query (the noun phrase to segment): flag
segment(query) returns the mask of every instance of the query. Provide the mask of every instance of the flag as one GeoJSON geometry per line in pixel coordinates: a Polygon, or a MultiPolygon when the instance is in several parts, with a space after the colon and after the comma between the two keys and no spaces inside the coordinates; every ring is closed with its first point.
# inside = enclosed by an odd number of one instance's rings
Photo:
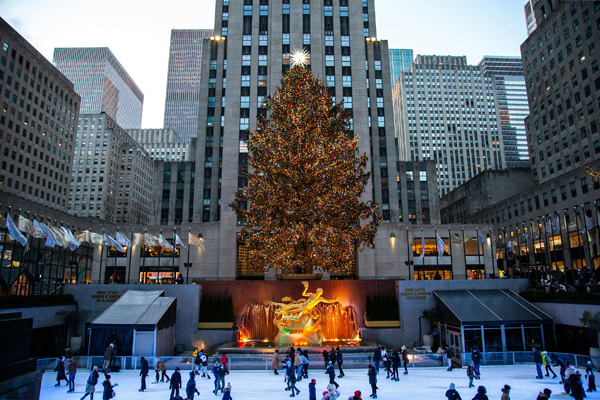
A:
{"type": "Polygon", "coordinates": [[[421,261],[424,261],[425,251],[425,240],[423,236],[422,234],[422,241],[421,239],[422,249],[420,257],[419,257],[421,261]]]}
{"type": "Polygon", "coordinates": [[[19,218],[19,230],[23,231],[31,235],[32,237],[37,238],[44,238],[45,236],[41,229],[31,221],[21,216],[19,218]]]}
{"type": "Polygon", "coordinates": [[[463,238],[464,242],[471,241],[469,240],[473,240],[472,238],[467,235],[468,234],[463,233],[463,238]]]}
{"type": "Polygon", "coordinates": [[[116,241],[122,246],[126,246],[124,247],[131,248],[132,246],[132,244],[130,240],[124,235],[119,232],[117,232],[116,237],[116,241]]]}
{"type": "Polygon", "coordinates": [[[144,240],[145,242],[144,235],[145,234],[138,233],[134,233],[133,236],[133,245],[144,245],[144,240]]]}
{"type": "Polygon", "coordinates": [[[548,217],[546,225],[546,229],[547,233],[553,234],[552,233],[552,228],[553,230],[551,221],[548,217]]]}
{"type": "Polygon", "coordinates": [[[593,228],[593,224],[591,220],[584,214],[585,222],[585,230],[588,231],[592,229],[593,228]]]}
{"type": "Polygon", "coordinates": [[[123,248],[119,243],[117,243],[115,239],[106,234],[103,234],[103,238],[104,242],[103,244],[108,246],[115,247],[118,252],[124,253],[125,250],[123,248]]]}
{"type": "Polygon", "coordinates": [[[462,242],[462,241],[460,237],[459,237],[455,234],[451,234],[450,237],[451,242],[457,244],[463,243],[462,242]]]}
{"type": "Polygon", "coordinates": [[[173,244],[178,245],[179,245],[183,247],[187,250],[187,248],[183,243],[180,238],[176,233],[175,236],[175,243],[173,244]]]}
{"type": "Polygon", "coordinates": [[[160,243],[160,239],[150,234],[145,233],[144,235],[144,239],[145,247],[157,247],[161,245],[160,243]]]}
{"type": "Polygon", "coordinates": [[[199,246],[199,239],[194,235],[190,232],[189,234],[188,245],[192,245],[199,246]]]}
{"type": "Polygon", "coordinates": [[[174,251],[174,249],[172,245],[161,235],[163,234],[159,234],[160,246],[168,249],[172,251],[174,251]]]}
{"type": "Polygon", "coordinates": [[[512,241],[508,240],[507,244],[507,248],[508,250],[512,250],[512,241]]]}
{"type": "Polygon", "coordinates": [[[486,239],[486,237],[482,234],[478,234],[477,241],[478,244],[482,244],[485,243],[486,239]]]}
{"type": "Polygon", "coordinates": [[[103,243],[103,236],[99,234],[91,232],[90,233],[90,239],[91,243],[96,244],[98,244],[102,245],[103,243]]]}
{"type": "Polygon", "coordinates": [[[57,243],[57,241],[53,234],[43,222],[38,222],[37,220],[33,220],[33,222],[37,229],[39,229],[43,234],[46,239],[45,246],[48,247],[54,247],[57,243]]]}
{"type": "Polygon", "coordinates": [[[553,232],[558,232],[561,230],[561,226],[560,221],[558,216],[556,216],[552,224],[552,226],[551,228],[553,232]]]}
{"type": "Polygon", "coordinates": [[[64,234],[59,227],[53,226],[49,226],[50,231],[51,230],[55,237],[57,242],[57,245],[64,248],[64,247],[68,247],[68,242],[64,236],[64,234]]]}
{"type": "Polygon", "coordinates": [[[87,230],[83,231],[82,231],[74,233],[74,239],[80,242],[81,243],[86,242],[90,243],[90,232],[87,230]]]}
{"type": "Polygon", "coordinates": [[[436,234],[436,239],[438,246],[439,257],[440,261],[443,259],[443,255],[445,251],[446,246],[442,239],[441,239],[437,233],[436,234]]]}
{"type": "Polygon", "coordinates": [[[22,234],[14,223],[9,213],[7,213],[6,223],[6,227],[8,231],[8,234],[17,241],[23,246],[26,246],[27,242],[27,238],[22,234]]]}
{"type": "Polygon", "coordinates": [[[413,234],[411,233],[413,232],[408,232],[408,239],[409,245],[413,246],[412,245],[415,243],[415,238],[413,234]]]}
{"type": "Polygon", "coordinates": [[[523,235],[524,239],[524,241],[527,241],[528,239],[527,229],[525,227],[523,235]]]}
{"type": "Polygon", "coordinates": [[[80,242],[75,239],[71,231],[64,227],[60,227],[63,232],[68,242],[67,247],[72,251],[73,251],[78,248],[81,244],[80,242]]]}

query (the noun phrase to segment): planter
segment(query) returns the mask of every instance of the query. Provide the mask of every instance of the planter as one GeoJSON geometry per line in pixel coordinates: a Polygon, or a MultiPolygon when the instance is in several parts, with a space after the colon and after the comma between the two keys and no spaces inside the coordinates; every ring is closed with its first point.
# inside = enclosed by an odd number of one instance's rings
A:
{"type": "Polygon", "coordinates": [[[376,321],[372,321],[366,320],[365,322],[365,326],[369,328],[399,328],[400,326],[400,321],[398,320],[376,321]]]}
{"type": "Polygon", "coordinates": [[[232,329],[233,327],[233,322],[199,322],[198,325],[198,329],[232,329]]]}
{"type": "Polygon", "coordinates": [[[78,336],[72,336],[70,340],[70,347],[73,352],[76,353],[81,349],[82,345],[82,337],[78,336]]]}
{"type": "Polygon", "coordinates": [[[589,351],[590,353],[591,360],[594,367],[594,369],[599,370],[600,368],[600,348],[596,348],[590,347],[589,351]]]}

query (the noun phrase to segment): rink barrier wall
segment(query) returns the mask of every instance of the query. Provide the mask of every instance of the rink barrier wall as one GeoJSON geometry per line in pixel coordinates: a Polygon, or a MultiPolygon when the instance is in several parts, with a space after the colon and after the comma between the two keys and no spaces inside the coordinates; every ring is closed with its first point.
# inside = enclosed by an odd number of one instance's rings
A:
{"type": "MultiPolygon", "coordinates": [[[[490,353],[482,353],[482,365],[506,365],[535,364],[532,352],[520,352],[490,353]]],[[[240,370],[271,370],[272,356],[251,355],[253,356],[228,356],[228,367],[231,371],[240,370]]],[[[409,368],[428,367],[442,367],[447,365],[445,354],[439,353],[423,353],[419,354],[409,354],[409,368]]],[[[146,357],[150,365],[150,376],[159,358],[166,364],[168,370],[174,370],[177,366],[183,371],[192,370],[194,357],[150,357],[146,357]]],[[[343,367],[351,369],[366,369],[369,363],[373,363],[372,355],[344,355],[343,367]]],[[[592,361],[591,356],[563,353],[552,353],[579,368],[585,368],[588,361],[592,361]]],[[[91,370],[93,366],[103,366],[103,356],[84,356],[75,358],[79,365],[79,369],[91,370]]],[[[141,368],[140,357],[116,357],[115,363],[123,369],[128,370],[136,370],[141,368]]],[[[56,365],[57,358],[37,359],[37,370],[53,370],[56,365]]],[[[310,357],[309,369],[314,370],[324,369],[324,362],[322,357],[310,357]]],[[[461,357],[463,367],[471,360],[471,353],[463,353],[461,357]]],[[[219,358],[210,356],[208,370],[212,369],[213,364],[219,358]]]]}

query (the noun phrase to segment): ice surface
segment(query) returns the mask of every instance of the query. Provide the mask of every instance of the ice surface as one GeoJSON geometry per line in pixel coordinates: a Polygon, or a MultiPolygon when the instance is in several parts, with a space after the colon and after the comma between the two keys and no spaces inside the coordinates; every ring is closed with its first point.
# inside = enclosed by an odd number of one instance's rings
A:
{"type": "MultiPolygon", "coordinates": [[[[438,400],[445,399],[445,393],[450,383],[454,383],[463,400],[470,400],[475,396],[478,385],[486,386],[490,400],[500,399],[501,395],[500,389],[506,384],[512,387],[510,395],[512,400],[535,400],[539,392],[545,388],[552,389],[552,399],[571,399],[570,395],[561,395],[563,388],[558,379],[547,378],[536,380],[535,364],[510,366],[481,366],[482,379],[473,381],[476,387],[469,389],[465,369],[455,369],[449,373],[445,368],[417,368],[409,369],[409,375],[403,375],[401,370],[400,382],[393,382],[386,378],[383,369],[378,376],[378,399],[399,399],[438,400]]],[[[274,375],[272,371],[232,371],[226,378],[226,382],[232,382],[232,399],[281,400],[289,397],[290,392],[284,390],[286,386],[283,380],[283,374],[274,375]]],[[[120,384],[115,389],[117,399],[167,400],[171,394],[167,383],[150,384],[155,379],[153,370],[147,380],[147,389],[144,393],[137,392],[140,387],[139,371],[125,371],[112,374],[112,382],[120,384]]],[[[54,387],[56,372],[48,371],[43,375],[41,400],[81,399],[89,372],[81,369],[77,372],[75,394],[66,394],[68,389],[63,380],[60,387],[54,387]]],[[[371,392],[366,369],[347,369],[345,378],[336,378],[341,392],[340,400],[346,400],[356,390],[361,390],[363,399],[369,400],[371,392]]],[[[222,399],[212,394],[213,380],[196,377],[197,387],[201,394],[195,399],[222,399]]],[[[319,400],[328,383],[328,377],[321,370],[311,369],[308,376],[317,380],[317,396],[319,400]]],[[[308,399],[308,384],[310,380],[304,379],[296,385],[301,392],[296,398],[300,400],[308,399]]],[[[102,374],[96,387],[95,400],[102,400],[102,374]]],[[[180,394],[185,399],[185,385],[189,377],[189,371],[182,371],[183,388],[180,394]]],[[[588,399],[600,398],[600,393],[588,393],[588,399]]],[[[583,376],[585,370],[580,370],[583,376]]],[[[583,386],[587,389],[587,382],[583,386]]]]}

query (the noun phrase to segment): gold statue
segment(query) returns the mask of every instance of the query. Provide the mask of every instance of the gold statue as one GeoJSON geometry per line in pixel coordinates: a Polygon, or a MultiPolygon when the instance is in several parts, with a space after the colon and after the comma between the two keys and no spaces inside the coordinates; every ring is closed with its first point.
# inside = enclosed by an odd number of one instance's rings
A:
{"type": "Polygon", "coordinates": [[[320,303],[335,303],[339,302],[340,298],[333,300],[327,300],[322,298],[323,288],[318,288],[315,293],[308,292],[309,283],[303,280],[304,290],[302,294],[303,298],[295,300],[289,297],[284,297],[281,303],[271,302],[268,304],[279,308],[275,311],[276,316],[273,322],[277,326],[280,331],[275,340],[281,344],[292,344],[301,339],[305,340],[310,344],[321,344],[323,340],[320,330],[320,322],[321,314],[314,308],[320,303]]]}

